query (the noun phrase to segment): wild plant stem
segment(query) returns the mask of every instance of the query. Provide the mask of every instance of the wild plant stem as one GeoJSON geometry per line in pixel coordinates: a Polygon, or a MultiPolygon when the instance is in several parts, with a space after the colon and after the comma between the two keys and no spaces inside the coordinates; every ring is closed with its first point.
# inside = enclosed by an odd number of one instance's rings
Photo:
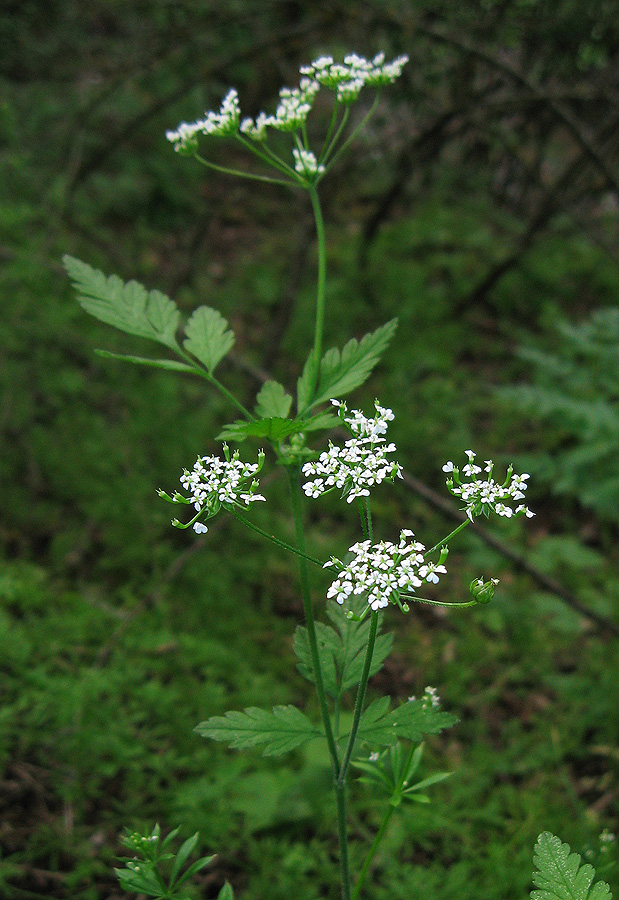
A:
{"type": "Polygon", "coordinates": [[[241,522],[249,528],[264,537],[271,542],[293,553],[298,556],[303,558],[322,568],[323,564],[320,560],[306,553],[301,552],[298,548],[269,533],[253,523],[235,510],[233,510],[233,515],[241,522]]]}
{"type": "Polygon", "coordinates": [[[430,550],[426,551],[426,556],[432,553],[440,547],[444,546],[448,541],[465,528],[470,524],[470,520],[467,518],[457,527],[444,538],[440,541],[435,544],[430,550]]]}
{"type": "Polygon", "coordinates": [[[324,222],[322,211],[316,187],[310,183],[308,190],[312,205],[316,227],[318,263],[314,344],[313,348],[314,364],[314,375],[312,387],[309,396],[313,398],[316,393],[319,376],[324,324],[326,272],[326,244],[324,222]]]}
{"type": "Polygon", "coordinates": [[[289,465],[287,469],[294,520],[298,553],[298,563],[307,632],[317,693],[329,751],[333,766],[334,774],[338,774],[340,767],[339,756],[330,719],[319,656],[307,566],[302,505],[302,495],[298,470],[289,465]]]}
{"type": "MultiPolygon", "coordinates": [[[[390,802],[385,813],[378,831],[372,844],[369,849],[363,864],[356,884],[352,894],[352,900],[358,900],[364,882],[373,858],[383,838],[390,820],[396,807],[393,803],[390,802]]],[[[393,796],[397,795],[404,785],[404,781],[410,765],[415,748],[413,744],[410,750],[402,771],[401,777],[393,796]]]]}
{"type": "Polygon", "coordinates": [[[379,615],[378,611],[372,611],[371,615],[369,636],[361,679],[358,688],[353,717],[353,721],[343,761],[339,772],[338,781],[344,783],[353,751],[364,703],[367,686],[377,632],[379,615]]]}

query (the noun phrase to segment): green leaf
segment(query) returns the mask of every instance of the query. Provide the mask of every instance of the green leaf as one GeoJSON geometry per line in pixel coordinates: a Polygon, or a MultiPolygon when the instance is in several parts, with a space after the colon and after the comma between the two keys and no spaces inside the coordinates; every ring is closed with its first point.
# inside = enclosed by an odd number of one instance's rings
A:
{"type": "Polygon", "coordinates": [[[162,896],[162,888],[152,870],[147,869],[145,864],[137,864],[144,866],[143,871],[137,872],[125,869],[114,869],[123,889],[128,892],[143,894],[158,898],[162,896]]]}
{"type": "Polygon", "coordinates": [[[188,321],[185,330],[186,337],[183,343],[184,348],[205,365],[211,375],[221,359],[227,354],[234,344],[234,333],[228,329],[228,323],[219,312],[203,305],[195,310],[188,321]]]}
{"type": "Polygon", "coordinates": [[[200,370],[180,361],[164,359],[154,359],[117,353],[101,349],[95,349],[96,354],[104,358],[114,359],[129,362],[135,364],[148,366],[170,370],[187,372],[195,374],[200,374],[200,370]]]}
{"type": "MultiPolygon", "coordinates": [[[[370,622],[367,618],[360,622],[347,619],[343,607],[331,601],[327,606],[328,615],[336,626],[337,630],[321,623],[316,623],[318,649],[322,667],[325,690],[334,698],[339,698],[346,691],[360,682],[369,635],[370,622]]],[[[294,650],[298,660],[299,671],[310,681],[314,681],[307,630],[302,626],[297,626],[294,637],[294,650]]],[[[370,671],[370,677],[379,671],[385,659],[389,655],[394,637],[390,634],[383,635],[379,634],[376,640],[370,671]]]]}
{"type": "Polygon", "coordinates": [[[255,410],[257,416],[261,418],[269,418],[274,417],[287,418],[289,414],[292,403],[292,396],[286,392],[283,386],[278,382],[271,380],[265,382],[257,396],[257,400],[255,410]]]}
{"type": "Polygon", "coordinates": [[[591,885],[596,872],[590,864],[581,865],[581,856],[576,853],[571,853],[571,849],[567,843],[562,843],[560,839],[547,831],[539,835],[534,852],[534,860],[537,870],[533,876],[533,882],[539,890],[533,890],[530,895],[533,900],[613,900],[608,883],[599,882],[591,889],[591,885]]]}
{"type": "Polygon", "coordinates": [[[274,442],[280,441],[293,434],[303,430],[303,423],[296,420],[291,420],[280,417],[272,417],[264,419],[251,421],[239,420],[224,427],[218,436],[216,440],[232,440],[240,443],[248,437],[263,437],[274,442]]]}
{"type": "Polygon", "coordinates": [[[169,886],[172,887],[178,877],[181,870],[195,848],[200,834],[197,832],[185,841],[180,847],[175,859],[170,878],[169,886]]]}
{"type": "Polygon", "coordinates": [[[299,710],[291,705],[274,707],[272,712],[253,707],[240,711],[227,712],[224,717],[214,717],[198,725],[194,730],[201,736],[228,743],[232,749],[245,749],[264,744],[263,756],[277,756],[295,748],[321,734],[320,730],[299,710]]]}
{"type": "Polygon", "coordinates": [[[175,335],[180,321],[180,313],[174,302],[160,291],[149,291],[136,281],[125,283],[115,275],[106,278],[102,272],[66,254],[63,258],[65,268],[78,293],[78,300],[83,308],[96,318],[125,332],[160,342],[172,349],[179,350],[175,335]]]}
{"type": "Polygon", "coordinates": [[[227,880],[223,887],[219,892],[217,900],[234,900],[234,895],[233,890],[229,882],[227,880]]]}
{"type": "Polygon", "coordinates": [[[349,393],[364,383],[384,352],[395,332],[397,325],[397,319],[393,319],[375,331],[365,336],[359,341],[353,338],[346,344],[341,352],[336,347],[327,351],[320,363],[320,373],[316,395],[313,399],[308,396],[312,383],[311,379],[313,359],[310,355],[298,384],[299,411],[301,415],[313,407],[329,400],[337,398],[349,393]]]}
{"type": "Polygon", "coordinates": [[[317,366],[313,351],[312,351],[305,364],[301,375],[297,382],[297,410],[300,415],[310,408],[312,397],[312,389],[316,378],[317,366]]]}
{"type": "Polygon", "coordinates": [[[198,872],[210,864],[215,857],[215,855],[211,855],[211,856],[198,859],[197,861],[190,865],[177,881],[176,886],[178,887],[191,878],[198,872]]]}
{"type": "Polygon", "coordinates": [[[362,715],[359,727],[358,740],[366,742],[386,746],[392,745],[398,737],[417,742],[422,740],[424,734],[437,733],[459,721],[456,717],[432,707],[425,709],[421,700],[407,702],[389,712],[389,698],[382,697],[372,703],[362,715]]]}

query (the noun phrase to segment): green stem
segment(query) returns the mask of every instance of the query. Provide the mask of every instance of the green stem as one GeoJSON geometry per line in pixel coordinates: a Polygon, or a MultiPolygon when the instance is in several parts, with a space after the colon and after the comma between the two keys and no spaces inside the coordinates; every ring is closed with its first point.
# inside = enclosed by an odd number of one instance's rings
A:
{"type": "MultiPolygon", "coordinates": [[[[352,142],[360,131],[370,119],[374,112],[379,102],[380,92],[378,92],[370,109],[366,115],[361,121],[358,126],[354,129],[346,140],[339,148],[328,162],[329,162],[329,167],[337,160],[352,142]]],[[[339,128],[337,138],[341,132],[341,128],[339,128]]],[[[333,146],[336,141],[332,141],[333,146]]]]}
{"type": "Polygon", "coordinates": [[[312,388],[309,396],[314,398],[318,382],[322,349],[322,342],[324,326],[325,298],[326,270],[326,247],[324,221],[319,198],[314,184],[309,184],[308,191],[312,205],[316,226],[318,261],[317,286],[314,343],[313,351],[315,370],[312,388]]]}
{"type": "Polygon", "coordinates": [[[298,562],[307,632],[317,693],[329,751],[331,758],[335,777],[340,769],[339,756],[330,719],[319,656],[307,567],[307,562],[305,558],[305,542],[302,507],[302,498],[298,471],[290,466],[287,470],[289,478],[290,490],[297,545],[299,551],[298,562]]]}
{"type": "MultiPolygon", "coordinates": [[[[363,864],[356,884],[352,896],[352,900],[358,900],[364,882],[373,858],[381,842],[391,818],[396,808],[394,804],[390,802],[384,816],[375,838],[369,849],[363,864]]],[[[400,792],[403,786],[411,762],[415,747],[413,745],[410,750],[402,771],[402,775],[393,795],[392,799],[396,797],[400,792]]]]}
{"type": "Polygon", "coordinates": [[[296,547],[265,531],[235,510],[233,510],[233,514],[238,520],[251,529],[275,544],[305,559],[322,568],[324,563],[310,555],[302,552],[296,547]]]}
{"type": "Polygon", "coordinates": [[[284,185],[288,186],[291,183],[287,180],[256,174],[254,174],[218,165],[207,160],[202,157],[196,152],[193,156],[206,167],[222,173],[258,181],[284,185]]]}
{"type": "Polygon", "coordinates": [[[363,707],[378,627],[379,612],[373,610],[371,615],[370,630],[362,674],[357,693],[352,725],[344,758],[339,771],[338,782],[344,784],[348,768],[353,751],[363,707]]]}
{"type": "Polygon", "coordinates": [[[335,99],[330,122],[323,144],[323,147],[318,159],[318,164],[323,164],[327,154],[331,147],[331,139],[337,119],[339,110],[339,102],[335,99]]]}
{"type": "Polygon", "coordinates": [[[372,860],[384,835],[392,815],[395,809],[393,805],[389,804],[382,821],[380,827],[372,844],[368,851],[362,867],[356,884],[352,894],[352,900],[358,900],[364,882],[372,860]]]}
{"type": "Polygon", "coordinates": [[[335,785],[337,804],[338,828],[340,855],[341,886],[342,900],[351,900],[350,873],[348,855],[347,814],[346,805],[346,784],[338,780],[335,785]]]}
{"type": "Polygon", "coordinates": [[[456,528],[444,538],[433,546],[430,550],[426,551],[426,555],[429,555],[439,548],[443,546],[457,534],[460,532],[470,524],[470,520],[468,518],[464,521],[456,528]]]}
{"type": "Polygon", "coordinates": [[[273,167],[284,174],[291,176],[293,181],[299,181],[298,175],[292,167],[290,166],[265,144],[261,145],[264,149],[260,149],[248,139],[237,133],[236,137],[239,142],[250,152],[268,165],[273,167]]]}
{"type": "Polygon", "coordinates": [[[177,354],[192,366],[195,372],[208,381],[218,390],[242,413],[244,417],[251,421],[255,418],[231,392],[209,372],[205,369],[197,367],[193,358],[186,353],[178,346],[176,349],[177,354]]]}
{"type": "Polygon", "coordinates": [[[329,158],[331,153],[335,147],[347,123],[350,113],[350,107],[346,106],[344,113],[335,133],[326,147],[321,161],[325,166],[330,162],[329,158]]]}

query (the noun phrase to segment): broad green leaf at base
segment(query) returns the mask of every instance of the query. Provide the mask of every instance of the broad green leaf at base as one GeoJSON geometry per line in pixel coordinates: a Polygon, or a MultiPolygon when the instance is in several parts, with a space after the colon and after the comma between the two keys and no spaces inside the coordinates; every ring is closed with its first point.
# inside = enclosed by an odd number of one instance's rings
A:
{"type": "Polygon", "coordinates": [[[590,864],[581,865],[581,858],[579,854],[571,852],[571,847],[547,831],[539,835],[534,852],[534,862],[537,868],[532,878],[537,889],[530,893],[532,900],[613,900],[608,883],[600,882],[591,887],[596,872],[590,864]]]}

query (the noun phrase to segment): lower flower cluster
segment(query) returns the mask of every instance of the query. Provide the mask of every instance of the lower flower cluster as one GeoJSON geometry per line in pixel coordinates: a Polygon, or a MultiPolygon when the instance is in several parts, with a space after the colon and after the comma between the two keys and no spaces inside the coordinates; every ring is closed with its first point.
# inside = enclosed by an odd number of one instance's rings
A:
{"type": "Polygon", "coordinates": [[[366,594],[369,607],[375,611],[393,602],[403,609],[400,597],[423,585],[423,580],[436,583],[439,579],[437,575],[447,573],[443,564],[426,563],[423,555],[424,545],[414,539],[414,533],[406,528],[400,532],[399,544],[383,541],[373,545],[369,540],[354,544],[349,550],[355,557],[347,564],[333,556],[323,567],[335,566],[340,569],[340,573],[328,589],[327,598],[335,598],[337,603],[343,604],[351,594],[356,595],[366,594]]]}

